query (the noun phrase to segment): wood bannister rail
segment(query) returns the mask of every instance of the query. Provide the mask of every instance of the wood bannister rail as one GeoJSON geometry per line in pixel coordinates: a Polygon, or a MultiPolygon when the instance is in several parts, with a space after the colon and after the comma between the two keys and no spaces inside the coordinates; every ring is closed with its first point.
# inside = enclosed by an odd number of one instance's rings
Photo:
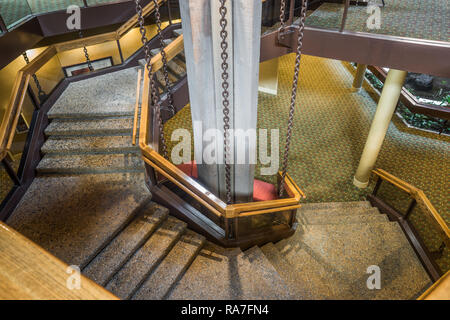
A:
{"type": "Polygon", "coordinates": [[[437,228],[438,232],[442,235],[444,241],[449,248],[450,246],[450,232],[449,228],[446,223],[442,217],[437,211],[423,191],[391,174],[382,169],[376,169],[372,172],[381,179],[391,184],[408,193],[411,197],[415,199],[418,204],[423,208],[427,214],[431,219],[437,228]]]}
{"type": "MultiPolygon", "coordinates": [[[[10,150],[19,118],[22,109],[23,103],[30,77],[34,74],[51,59],[60,52],[103,43],[105,42],[118,40],[132,28],[138,21],[137,15],[135,15],[122,25],[117,31],[64,42],[50,46],[41,53],[28,64],[18,71],[9,102],[6,108],[0,127],[0,161],[4,159],[10,150]]],[[[155,7],[152,1],[143,8],[143,17],[153,11],[155,7]]],[[[158,4],[162,4],[166,0],[159,0],[158,4]]],[[[158,58],[161,60],[160,54],[158,58]]]]}
{"type": "Polygon", "coordinates": [[[80,274],[80,289],[74,288],[70,290],[66,283],[71,283],[69,278],[72,274],[69,266],[39,246],[5,224],[0,221],[0,300],[11,300],[15,299],[28,300],[34,299],[45,300],[117,300],[118,298],[102,287],[80,274]]]}
{"type": "Polygon", "coordinates": [[[436,282],[417,299],[419,300],[450,300],[450,271],[449,271],[436,282]]]}

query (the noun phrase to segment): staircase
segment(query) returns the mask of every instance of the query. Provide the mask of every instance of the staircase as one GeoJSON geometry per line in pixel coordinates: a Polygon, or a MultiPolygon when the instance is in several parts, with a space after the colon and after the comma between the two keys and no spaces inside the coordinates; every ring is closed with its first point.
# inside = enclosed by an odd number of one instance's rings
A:
{"type": "MultiPolygon", "coordinates": [[[[137,68],[131,68],[70,84],[49,112],[50,124],[45,131],[48,138],[42,148],[44,156],[37,169],[38,175],[7,223],[57,257],[69,264],[79,266],[83,274],[123,299],[414,299],[430,286],[431,282],[397,223],[391,222],[367,201],[355,202],[303,204],[297,215],[298,225],[296,233],[288,239],[243,251],[238,248],[226,249],[209,242],[202,236],[188,229],[186,223],[171,216],[167,209],[153,202],[144,182],[143,165],[137,147],[131,145],[131,137],[135,100],[137,68]],[[381,269],[381,289],[367,289],[367,268],[374,265],[381,269]]],[[[185,76],[184,58],[182,53],[169,63],[169,77],[176,82],[185,76]]],[[[157,75],[161,94],[165,93],[162,69],[157,75]]]]}

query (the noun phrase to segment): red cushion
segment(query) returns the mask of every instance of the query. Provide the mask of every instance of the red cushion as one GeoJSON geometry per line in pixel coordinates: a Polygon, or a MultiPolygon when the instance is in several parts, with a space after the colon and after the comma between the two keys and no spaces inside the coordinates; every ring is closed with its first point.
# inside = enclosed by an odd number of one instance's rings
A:
{"type": "Polygon", "coordinates": [[[254,201],[259,201],[274,200],[278,199],[276,187],[274,185],[260,180],[254,179],[254,183],[253,198],[254,201]]]}
{"type": "Polygon", "coordinates": [[[193,178],[198,178],[198,174],[197,167],[195,160],[188,163],[184,163],[177,165],[177,169],[178,168],[186,174],[193,178]]]}
{"type": "MultiPolygon", "coordinates": [[[[254,179],[253,201],[259,201],[274,200],[278,199],[277,190],[275,186],[269,183],[260,180],[254,179]]],[[[198,178],[198,172],[196,162],[192,160],[192,162],[180,164],[176,166],[182,171],[189,176],[193,178],[198,178]]]]}

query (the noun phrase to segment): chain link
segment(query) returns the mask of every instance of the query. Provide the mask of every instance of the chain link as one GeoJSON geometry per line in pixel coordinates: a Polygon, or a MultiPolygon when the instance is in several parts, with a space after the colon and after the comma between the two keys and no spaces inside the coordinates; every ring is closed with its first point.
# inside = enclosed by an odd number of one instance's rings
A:
{"type": "MultiPolygon", "coordinates": [[[[42,88],[36,74],[33,74],[32,77],[35,84],[38,90],[38,96],[40,103],[43,103],[47,96],[43,89],[42,88]]],[[[28,57],[26,51],[22,54],[26,64],[29,64],[30,62],[28,57]]]]}
{"type": "Polygon", "coordinates": [[[286,4],[286,0],[281,0],[280,7],[280,26],[279,31],[280,33],[285,31],[285,18],[286,4]]]}
{"type": "Polygon", "coordinates": [[[304,33],[304,29],[306,16],[307,6],[307,0],[302,0],[301,14],[300,19],[300,23],[298,29],[298,39],[296,55],[293,81],[291,94],[291,98],[287,130],[286,141],[282,163],[282,175],[280,184],[279,189],[279,197],[282,197],[284,193],[284,182],[287,172],[288,160],[290,145],[292,134],[293,123],[295,108],[296,99],[298,84],[299,71],[301,58],[304,33]]]}
{"type": "Polygon", "coordinates": [[[162,153],[165,158],[168,159],[168,155],[164,133],[164,128],[161,115],[161,107],[155,79],[155,75],[153,74],[151,62],[151,58],[148,39],[146,36],[146,30],[144,26],[144,18],[142,14],[142,7],[139,0],[135,0],[136,7],[136,11],[138,15],[139,31],[141,35],[141,41],[143,45],[147,70],[150,81],[150,87],[151,91],[152,103],[155,108],[153,108],[155,112],[155,116],[158,122],[160,144],[162,153]]]}
{"type": "MultiPolygon", "coordinates": [[[[92,71],[94,70],[92,65],[90,59],[86,46],[83,46],[84,56],[85,54],[86,61],[88,65],[89,70],[92,71]]],[[[79,31],[79,38],[83,38],[83,34],[81,28],[79,31]]]]}
{"type": "Polygon", "coordinates": [[[228,44],[227,40],[228,34],[226,28],[228,23],[226,19],[227,9],[225,5],[226,0],[220,0],[220,5],[219,9],[220,17],[219,21],[221,29],[220,33],[221,41],[220,45],[222,50],[221,55],[222,61],[221,66],[222,72],[221,76],[222,80],[222,89],[223,120],[224,124],[223,127],[224,131],[223,135],[224,139],[224,150],[225,172],[226,194],[226,200],[228,205],[232,202],[231,187],[231,177],[230,154],[230,135],[229,131],[230,127],[229,106],[230,105],[229,98],[229,84],[228,80],[229,76],[228,71],[228,52],[227,54],[228,44]]]}
{"type": "Polygon", "coordinates": [[[153,0],[155,11],[156,23],[159,40],[161,51],[160,51],[162,59],[163,65],[163,71],[164,79],[167,90],[169,106],[169,108],[174,116],[176,112],[173,105],[172,88],[172,84],[169,78],[168,71],[168,65],[167,58],[165,50],[166,45],[162,36],[161,21],[161,17],[159,9],[159,5],[157,0],[153,0]]]}

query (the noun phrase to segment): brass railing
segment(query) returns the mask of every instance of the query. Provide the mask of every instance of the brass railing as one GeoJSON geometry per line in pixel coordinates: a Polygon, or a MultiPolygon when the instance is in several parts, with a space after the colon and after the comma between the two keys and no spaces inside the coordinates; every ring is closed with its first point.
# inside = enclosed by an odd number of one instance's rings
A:
{"type": "MultiPolygon", "coordinates": [[[[52,45],[47,48],[28,64],[18,71],[9,102],[6,108],[0,127],[0,161],[4,159],[11,147],[20,115],[22,111],[23,104],[30,77],[34,74],[51,59],[61,52],[93,45],[104,43],[110,41],[117,41],[129,31],[130,31],[137,22],[137,14],[126,22],[114,32],[73,40],[52,45]]],[[[154,3],[152,2],[145,6],[143,11],[146,15],[154,10],[154,3]]],[[[164,0],[159,0],[158,5],[166,1],[164,0]]]]}

